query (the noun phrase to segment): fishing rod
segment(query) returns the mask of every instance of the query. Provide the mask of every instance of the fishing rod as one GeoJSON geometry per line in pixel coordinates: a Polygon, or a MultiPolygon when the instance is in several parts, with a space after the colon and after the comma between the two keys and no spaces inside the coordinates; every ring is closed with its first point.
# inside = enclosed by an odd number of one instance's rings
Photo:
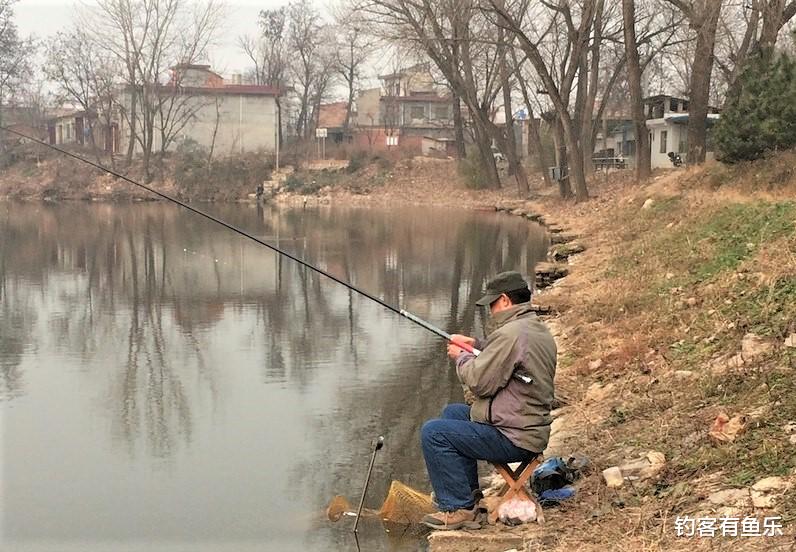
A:
{"type": "MultiPolygon", "coordinates": [[[[266,242],[243,229],[238,227],[190,205],[178,199],[132,179],[106,167],[69,151],[1,125],[0,129],[61,153],[121,179],[216,223],[288,258],[305,267],[310,269],[359,294],[379,304],[385,308],[407,319],[476,356],[480,354],[479,350],[467,343],[452,339],[452,335],[407,311],[396,307],[363,290],[358,288],[326,271],[307,262],[273,245],[266,242]]],[[[519,378],[528,383],[525,376],[517,374],[519,378]]]]}

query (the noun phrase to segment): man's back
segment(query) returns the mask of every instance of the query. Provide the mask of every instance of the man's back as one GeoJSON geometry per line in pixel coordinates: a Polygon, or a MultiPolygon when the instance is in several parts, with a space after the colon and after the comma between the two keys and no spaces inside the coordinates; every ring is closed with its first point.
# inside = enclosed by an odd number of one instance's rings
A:
{"type": "Polygon", "coordinates": [[[476,401],[472,406],[471,417],[473,421],[489,423],[495,426],[518,447],[536,452],[542,452],[547,444],[552,420],[550,414],[554,397],[554,381],[556,365],[556,347],[554,339],[545,324],[538,319],[528,303],[522,303],[495,315],[496,328],[489,337],[483,351],[479,357],[467,356],[456,363],[461,380],[476,394],[476,401]],[[512,377],[515,371],[530,376],[532,381],[527,383],[518,378],[512,377]]]}

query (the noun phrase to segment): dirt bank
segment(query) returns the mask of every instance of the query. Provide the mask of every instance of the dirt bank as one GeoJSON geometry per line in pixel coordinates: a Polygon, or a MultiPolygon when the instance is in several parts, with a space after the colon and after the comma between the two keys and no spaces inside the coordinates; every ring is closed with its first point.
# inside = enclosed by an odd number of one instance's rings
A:
{"type": "MultiPolygon", "coordinates": [[[[796,171],[796,154],[789,152],[768,161],[729,168],[719,165],[659,175],[645,185],[594,182],[592,202],[573,204],[548,196],[528,202],[503,203],[517,214],[536,213],[556,222],[584,243],[586,251],[570,258],[570,275],[536,298],[559,313],[552,321],[560,348],[557,393],[564,405],[555,412],[554,435],[547,455],[578,452],[592,458],[592,471],[578,483],[578,497],[562,508],[546,510],[546,525],[431,535],[432,551],[500,550],[793,550],[796,513],[796,382],[796,171]],[[609,488],[601,472],[609,467],[619,467],[619,487],[609,488]],[[693,536],[677,536],[677,518],[691,520],[693,536]],[[782,527],[783,536],[762,536],[765,520],[782,527]],[[740,529],[747,518],[748,535],[732,537],[732,522],[740,529]]],[[[687,520],[680,531],[690,532],[687,520]]]]}
{"type": "MultiPolygon", "coordinates": [[[[90,165],[58,152],[27,144],[26,148],[14,152],[13,160],[0,163],[0,199],[36,200],[141,201],[158,200],[156,196],[120,178],[115,177],[90,165]]],[[[209,161],[191,152],[182,152],[152,163],[150,186],[157,191],[190,201],[248,201],[262,181],[270,177],[272,169],[270,158],[251,153],[209,161]]],[[[140,160],[127,167],[118,159],[115,164],[107,156],[96,160],[83,149],[73,149],[73,153],[121,174],[137,182],[145,183],[144,172],[140,160]]]]}

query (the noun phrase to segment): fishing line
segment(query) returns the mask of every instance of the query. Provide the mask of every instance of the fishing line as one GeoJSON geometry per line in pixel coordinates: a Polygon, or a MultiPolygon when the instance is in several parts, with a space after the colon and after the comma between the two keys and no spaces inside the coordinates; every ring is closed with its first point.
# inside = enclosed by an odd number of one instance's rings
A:
{"type": "Polygon", "coordinates": [[[395,307],[373,295],[350,284],[328,272],[305,261],[273,245],[266,242],[243,229],[238,227],[190,205],[178,199],[123,175],[100,164],[46,142],[1,125],[0,129],[56,151],[112,175],[199,215],[290,259],[304,267],[316,272],[361,295],[379,304],[385,308],[411,321],[429,331],[476,355],[481,352],[466,343],[454,342],[452,335],[405,310],[395,307]]]}

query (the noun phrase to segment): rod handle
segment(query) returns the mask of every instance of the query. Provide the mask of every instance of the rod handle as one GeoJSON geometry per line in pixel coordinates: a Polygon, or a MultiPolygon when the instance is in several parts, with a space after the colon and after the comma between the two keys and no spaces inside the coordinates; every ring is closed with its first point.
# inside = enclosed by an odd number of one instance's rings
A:
{"type": "Polygon", "coordinates": [[[473,347],[471,344],[451,339],[451,343],[464,350],[474,355],[474,356],[478,356],[481,351],[473,347]]]}

